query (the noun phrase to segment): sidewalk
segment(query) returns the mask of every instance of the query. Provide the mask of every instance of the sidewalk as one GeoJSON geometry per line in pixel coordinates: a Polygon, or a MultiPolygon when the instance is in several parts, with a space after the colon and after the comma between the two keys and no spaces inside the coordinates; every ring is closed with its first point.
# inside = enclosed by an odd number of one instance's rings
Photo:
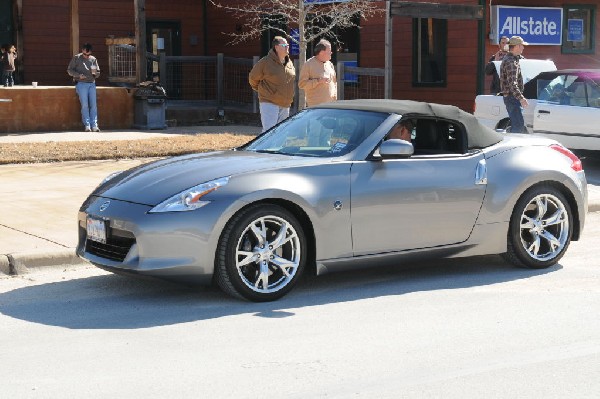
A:
{"type": "Polygon", "coordinates": [[[24,133],[4,134],[0,133],[0,143],[46,142],[59,141],[102,141],[125,140],[144,139],[160,137],[167,137],[171,135],[178,135],[195,134],[199,132],[208,134],[217,133],[242,133],[259,134],[262,128],[255,126],[247,126],[231,125],[229,126],[193,126],[171,127],[161,130],[136,130],[132,129],[124,130],[110,130],[99,132],[85,132],[81,131],[33,133],[24,133]]]}
{"type": "MultiPolygon", "coordinates": [[[[77,241],[77,213],[80,206],[90,193],[106,176],[115,171],[129,169],[152,159],[134,159],[129,160],[76,161],[46,164],[22,164],[0,165],[0,275],[11,273],[24,273],[27,269],[41,266],[73,264],[82,262],[74,253],[77,241]]],[[[172,127],[162,130],[133,130],[103,131],[99,133],[71,132],[0,134],[0,144],[7,143],[66,141],[88,141],[92,140],[105,141],[143,139],[200,133],[242,133],[259,134],[262,128],[254,126],[195,126],[191,127],[172,127]]]]}
{"type": "MultiPolygon", "coordinates": [[[[30,268],[82,263],[75,255],[75,249],[78,237],[77,220],[78,209],[88,195],[106,176],[115,171],[127,169],[149,161],[149,158],[128,160],[78,161],[47,164],[17,164],[0,166],[0,275],[12,273],[24,273],[30,268]]],[[[193,127],[174,127],[159,131],[153,130],[144,131],[130,130],[95,133],[72,132],[0,135],[0,143],[94,140],[118,140],[150,138],[197,133],[220,133],[225,132],[258,134],[261,128],[250,126],[197,126],[193,127]]],[[[583,162],[588,180],[589,212],[600,211],[600,155],[596,158],[584,158],[583,162]]]]}

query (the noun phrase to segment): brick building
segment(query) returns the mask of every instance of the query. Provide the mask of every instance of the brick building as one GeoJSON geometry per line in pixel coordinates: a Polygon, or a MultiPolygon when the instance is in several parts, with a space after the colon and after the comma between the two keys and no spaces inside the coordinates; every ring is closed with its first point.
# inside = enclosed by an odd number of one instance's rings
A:
{"type": "MultiPolygon", "coordinates": [[[[425,1],[402,2],[410,11],[400,8],[400,14],[391,18],[391,57],[392,97],[453,104],[471,112],[475,94],[487,91],[489,78],[483,74],[483,65],[497,49],[495,42],[500,33],[518,32],[533,44],[525,49],[525,57],[552,59],[559,68],[600,68],[600,57],[595,46],[600,34],[596,28],[598,17],[597,1],[588,0],[437,0],[438,6],[425,1]]],[[[101,66],[108,64],[108,52],[105,43],[107,37],[133,37],[136,30],[134,0],[0,0],[0,41],[16,43],[19,51],[18,74],[21,83],[39,82],[43,85],[66,85],[71,81],[64,70],[79,43],[92,42],[101,66]]],[[[146,34],[148,51],[157,51],[157,38],[168,55],[214,55],[218,53],[239,57],[262,55],[268,50],[269,32],[258,39],[234,46],[228,45],[230,39],[221,32],[239,32],[243,23],[223,10],[215,7],[207,0],[180,0],[169,2],[161,0],[145,0],[146,34]]],[[[334,61],[355,61],[359,67],[386,67],[385,52],[386,15],[383,11],[379,16],[359,21],[360,29],[349,29],[339,34],[343,42],[335,45],[334,61]]],[[[105,73],[98,85],[109,85],[105,73]]],[[[385,11],[387,2],[376,3],[385,11]]],[[[288,29],[294,29],[294,21],[288,21],[288,29]]],[[[236,3],[236,0],[222,0],[222,3],[236,3]]]]}

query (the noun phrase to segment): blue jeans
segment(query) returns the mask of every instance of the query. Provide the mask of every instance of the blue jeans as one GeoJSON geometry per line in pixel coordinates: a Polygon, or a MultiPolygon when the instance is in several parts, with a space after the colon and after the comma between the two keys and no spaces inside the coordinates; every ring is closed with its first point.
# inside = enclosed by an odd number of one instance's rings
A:
{"type": "Polygon", "coordinates": [[[97,116],[97,110],[96,87],[95,83],[78,82],[76,85],[76,91],[80,100],[82,120],[84,127],[98,127],[97,116]]]}
{"type": "Polygon", "coordinates": [[[14,86],[13,71],[3,71],[2,74],[2,84],[5,86],[14,86]]]}
{"type": "Polygon", "coordinates": [[[519,100],[512,96],[504,96],[503,98],[510,120],[511,124],[510,131],[512,133],[526,133],[524,119],[522,113],[522,109],[519,100]]]}
{"type": "Polygon", "coordinates": [[[264,132],[288,117],[290,108],[284,108],[269,102],[260,102],[259,105],[261,117],[262,127],[262,131],[264,132]]]}

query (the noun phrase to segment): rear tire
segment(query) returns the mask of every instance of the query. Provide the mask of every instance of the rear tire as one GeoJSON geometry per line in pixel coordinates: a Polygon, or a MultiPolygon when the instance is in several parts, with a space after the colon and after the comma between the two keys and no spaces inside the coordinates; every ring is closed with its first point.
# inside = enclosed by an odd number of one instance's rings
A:
{"type": "Polygon", "coordinates": [[[503,256],[510,262],[517,266],[538,269],[546,268],[557,263],[565,253],[570,243],[572,235],[572,216],[570,206],[563,194],[554,187],[547,185],[539,185],[531,188],[524,193],[515,206],[511,217],[507,241],[507,251],[503,256]]]}
{"type": "Polygon", "coordinates": [[[501,121],[500,121],[497,126],[497,129],[503,130],[508,132],[508,131],[511,126],[511,124],[510,119],[505,119],[501,121]]]}
{"type": "Polygon", "coordinates": [[[257,302],[273,301],[287,294],[300,279],[306,262],[306,241],[301,225],[291,212],[279,206],[262,204],[249,207],[232,218],[225,227],[218,245],[215,269],[217,283],[223,291],[235,297],[257,302]]]}

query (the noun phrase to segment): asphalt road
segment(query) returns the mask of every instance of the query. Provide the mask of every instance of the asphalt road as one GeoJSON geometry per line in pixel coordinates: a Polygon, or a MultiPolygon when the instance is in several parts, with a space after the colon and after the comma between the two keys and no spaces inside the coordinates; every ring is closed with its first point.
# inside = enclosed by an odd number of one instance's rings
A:
{"type": "Polygon", "coordinates": [[[600,270],[595,249],[600,238],[600,213],[589,214],[583,240],[573,243],[559,265],[541,271],[512,268],[498,257],[479,257],[392,268],[350,272],[304,279],[291,294],[274,303],[259,304],[236,301],[211,288],[192,289],[173,284],[112,275],[90,266],[45,268],[21,277],[0,277],[0,363],[2,367],[0,398],[97,398],[116,397],[139,398],[350,398],[596,398],[600,389],[600,270]]]}

